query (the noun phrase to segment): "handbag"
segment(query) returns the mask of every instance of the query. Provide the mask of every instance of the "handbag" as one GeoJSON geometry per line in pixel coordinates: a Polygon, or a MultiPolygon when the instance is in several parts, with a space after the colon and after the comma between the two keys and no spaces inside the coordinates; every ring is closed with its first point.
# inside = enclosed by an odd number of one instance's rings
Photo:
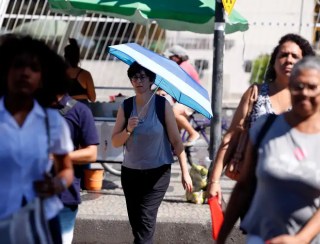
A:
{"type": "Polygon", "coordinates": [[[51,234],[49,228],[47,220],[45,218],[43,207],[43,202],[38,197],[34,201],[30,202],[26,205],[21,208],[16,212],[9,217],[0,221],[0,229],[1,243],[12,244],[52,244],[51,234]]]}
{"type": "Polygon", "coordinates": [[[250,96],[247,107],[246,116],[244,119],[240,120],[240,124],[237,126],[236,130],[232,136],[224,158],[224,167],[225,169],[224,174],[231,179],[238,181],[240,177],[241,172],[241,168],[243,164],[244,155],[247,143],[248,143],[249,136],[250,120],[250,116],[252,112],[253,106],[257,99],[258,95],[258,87],[255,83],[251,87],[250,96]]]}

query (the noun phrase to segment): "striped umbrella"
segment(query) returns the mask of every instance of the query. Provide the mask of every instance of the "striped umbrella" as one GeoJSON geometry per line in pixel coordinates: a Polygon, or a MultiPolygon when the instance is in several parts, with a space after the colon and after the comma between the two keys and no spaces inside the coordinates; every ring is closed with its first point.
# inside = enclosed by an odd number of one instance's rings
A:
{"type": "Polygon", "coordinates": [[[110,53],[129,65],[135,61],[156,74],[155,84],[165,91],[180,103],[181,103],[195,110],[210,119],[212,115],[211,105],[208,92],[198,83],[191,78],[178,64],[154,52],[135,43],[129,43],[125,44],[115,45],[109,47],[109,53],[110,53]]]}

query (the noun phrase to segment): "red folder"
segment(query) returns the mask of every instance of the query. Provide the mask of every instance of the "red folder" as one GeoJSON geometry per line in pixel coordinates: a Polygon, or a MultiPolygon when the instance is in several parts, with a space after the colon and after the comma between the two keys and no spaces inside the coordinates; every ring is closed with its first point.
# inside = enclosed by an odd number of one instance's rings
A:
{"type": "Polygon", "coordinates": [[[212,235],[214,240],[217,240],[219,232],[223,223],[224,219],[223,211],[222,210],[221,206],[218,202],[218,198],[216,197],[212,197],[208,199],[208,203],[210,208],[212,224],[212,235]]]}

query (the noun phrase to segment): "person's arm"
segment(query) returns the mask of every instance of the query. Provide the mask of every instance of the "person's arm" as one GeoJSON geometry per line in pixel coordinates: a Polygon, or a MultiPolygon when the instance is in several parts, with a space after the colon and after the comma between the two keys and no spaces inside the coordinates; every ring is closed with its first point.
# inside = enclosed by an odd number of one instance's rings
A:
{"type": "Polygon", "coordinates": [[[208,182],[207,197],[209,198],[214,196],[218,196],[218,200],[221,205],[222,198],[220,182],[220,178],[223,170],[223,161],[231,139],[240,124],[243,124],[247,114],[249,101],[251,94],[251,88],[249,88],[243,95],[233,117],[232,121],[228,130],[224,136],[220,145],[217,152],[215,159],[214,164],[210,178],[208,182]]]}
{"type": "Polygon", "coordinates": [[[77,150],[70,152],[69,156],[71,157],[73,164],[87,164],[90,162],[95,162],[97,158],[97,146],[99,143],[99,138],[95,124],[94,118],[90,109],[86,106],[81,104],[76,111],[78,120],[77,125],[73,123],[74,129],[78,131],[78,140],[80,143],[77,150]]]}
{"type": "Polygon", "coordinates": [[[177,126],[172,108],[168,101],[166,101],[165,110],[165,120],[167,132],[170,142],[174,149],[176,155],[177,155],[181,170],[182,174],[182,181],[183,187],[189,192],[193,191],[192,190],[192,182],[188,169],[186,156],[179,131],[177,126]]]}
{"type": "Polygon", "coordinates": [[[53,154],[54,164],[54,169],[56,173],[54,177],[46,173],[43,180],[39,180],[34,182],[34,187],[36,192],[39,197],[44,198],[50,197],[56,194],[58,194],[64,191],[72,184],[74,177],[74,173],[73,169],[72,162],[68,154],[59,155],[53,154]]]}
{"type": "Polygon", "coordinates": [[[128,123],[126,128],[124,128],[125,123],[125,119],[124,112],[122,106],[120,106],[118,111],[116,120],[115,125],[112,132],[112,143],[113,147],[122,147],[132,134],[134,130],[134,128],[138,125],[139,119],[138,121],[138,117],[131,117],[128,119],[128,123]]]}
{"type": "Polygon", "coordinates": [[[219,244],[225,243],[227,237],[231,231],[239,217],[245,213],[249,207],[252,197],[254,193],[256,181],[255,173],[256,165],[256,152],[250,140],[246,148],[244,164],[242,168],[242,172],[239,180],[235,186],[228,203],[224,218],[224,221],[219,234],[217,242],[219,244]]]}
{"type": "Polygon", "coordinates": [[[295,235],[281,235],[271,239],[266,242],[266,243],[271,244],[306,244],[311,242],[314,238],[314,237],[320,233],[320,211],[319,208],[316,212],[304,227],[295,235]]]}
{"type": "Polygon", "coordinates": [[[67,154],[65,155],[53,155],[54,159],[54,168],[56,172],[56,177],[64,179],[67,187],[70,186],[73,181],[73,177],[74,175],[72,163],[70,156],[67,154]]]}
{"type": "Polygon", "coordinates": [[[93,79],[90,72],[86,70],[83,70],[80,74],[79,79],[85,81],[85,84],[87,92],[87,97],[91,102],[95,102],[96,98],[96,94],[94,84],[93,79]]]}
{"type": "Polygon", "coordinates": [[[74,165],[75,164],[88,164],[88,162],[95,162],[97,158],[97,145],[89,145],[85,147],[84,147],[69,153],[69,155],[74,165]]]}

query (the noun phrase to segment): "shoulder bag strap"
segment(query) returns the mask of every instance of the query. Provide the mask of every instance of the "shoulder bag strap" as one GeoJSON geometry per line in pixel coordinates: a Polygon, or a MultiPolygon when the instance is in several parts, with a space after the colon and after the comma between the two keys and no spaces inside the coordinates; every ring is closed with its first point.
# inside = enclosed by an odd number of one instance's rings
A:
{"type": "Polygon", "coordinates": [[[243,126],[245,128],[249,128],[250,126],[250,116],[252,112],[254,104],[257,100],[258,96],[258,86],[255,82],[252,86],[251,84],[251,91],[250,96],[248,102],[248,107],[245,120],[243,126]]]}
{"type": "Polygon", "coordinates": [[[66,104],[66,106],[61,109],[59,109],[59,113],[63,116],[65,116],[74,106],[78,101],[72,98],[68,100],[66,104]]]}
{"type": "Polygon", "coordinates": [[[45,114],[45,124],[46,128],[47,140],[48,148],[48,152],[47,153],[49,158],[50,150],[50,143],[51,139],[50,132],[49,115],[48,114],[47,108],[44,108],[45,114]]]}
{"type": "MultiPolygon", "coordinates": [[[[264,123],[257,136],[256,144],[254,145],[253,150],[254,155],[255,159],[254,160],[254,164],[251,166],[256,169],[258,161],[258,150],[260,146],[262,141],[271,127],[277,117],[278,116],[274,114],[270,114],[264,123]]],[[[242,211],[241,216],[245,216],[245,215],[249,209],[256,189],[257,182],[256,175],[253,180],[252,184],[248,185],[249,188],[250,186],[251,193],[248,199],[247,200],[247,205],[242,211]]]]}

